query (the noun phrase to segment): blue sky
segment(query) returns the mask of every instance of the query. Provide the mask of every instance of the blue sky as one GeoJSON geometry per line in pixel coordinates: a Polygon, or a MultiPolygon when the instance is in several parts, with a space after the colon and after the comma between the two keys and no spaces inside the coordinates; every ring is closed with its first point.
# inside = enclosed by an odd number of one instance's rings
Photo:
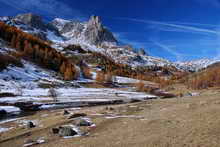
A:
{"type": "Polygon", "coordinates": [[[19,13],[33,12],[43,16],[46,20],[50,20],[56,17],[59,17],[67,19],[74,19],[87,20],[92,15],[96,15],[101,16],[103,23],[114,33],[118,40],[124,43],[130,44],[137,48],[145,48],[150,55],[162,57],[172,61],[181,61],[192,60],[202,58],[220,58],[220,0],[135,0],[63,0],[0,0],[0,13],[2,16],[15,15],[19,13]]]}

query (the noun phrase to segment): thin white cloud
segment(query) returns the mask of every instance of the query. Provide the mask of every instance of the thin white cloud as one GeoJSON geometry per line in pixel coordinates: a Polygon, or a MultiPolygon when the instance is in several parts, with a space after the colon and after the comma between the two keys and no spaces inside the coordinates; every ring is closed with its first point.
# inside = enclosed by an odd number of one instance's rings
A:
{"type": "Polygon", "coordinates": [[[218,35],[220,34],[218,31],[207,29],[200,28],[191,26],[181,25],[167,23],[154,21],[149,21],[150,23],[155,24],[166,26],[180,29],[187,30],[194,32],[208,33],[218,35]]]}
{"type": "Polygon", "coordinates": [[[0,2],[5,3],[5,4],[15,8],[23,12],[30,12],[39,13],[39,12],[44,15],[55,17],[62,17],[71,18],[69,17],[83,18],[84,16],[80,11],[71,7],[65,3],[61,1],[55,0],[21,0],[23,1],[10,0],[4,1],[6,0],[0,0],[0,2]]]}
{"type": "Polygon", "coordinates": [[[115,18],[117,19],[130,21],[142,23],[153,25],[157,25],[158,29],[163,29],[165,31],[175,31],[179,32],[184,31],[182,32],[198,33],[203,33],[215,35],[220,35],[220,32],[215,30],[202,28],[198,27],[185,25],[175,24],[164,22],[155,21],[147,20],[137,19],[133,18],[129,18],[119,17],[120,18],[115,18]],[[164,28],[164,26],[166,27],[168,28],[164,28]]]}
{"type": "Polygon", "coordinates": [[[186,54],[180,53],[176,51],[176,47],[175,46],[167,45],[164,44],[160,42],[153,40],[151,40],[153,44],[159,47],[165,51],[169,53],[174,56],[175,56],[175,57],[177,61],[181,61],[186,60],[183,58],[188,57],[195,57],[199,58],[202,56],[191,54],[186,54]]]}
{"type": "Polygon", "coordinates": [[[166,51],[175,56],[178,61],[182,60],[182,57],[183,55],[175,51],[175,50],[168,46],[160,43],[161,42],[153,41],[152,42],[153,44],[161,48],[166,51]]]}
{"type": "Polygon", "coordinates": [[[200,26],[213,27],[219,27],[219,25],[208,24],[200,23],[186,22],[168,22],[168,23],[181,25],[185,25],[196,26],[200,26]]]}
{"type": "Polygon", "coordinates": [[[115,33],[114,34],[114,35],[117,39],[123,43],[132,45],[133,46],[137,48],[143,48],[149,44],[146,42],[135,41],[127,38],[127,36],[128,36],[132,33],[126,32],[117,32],[115,33]]]}

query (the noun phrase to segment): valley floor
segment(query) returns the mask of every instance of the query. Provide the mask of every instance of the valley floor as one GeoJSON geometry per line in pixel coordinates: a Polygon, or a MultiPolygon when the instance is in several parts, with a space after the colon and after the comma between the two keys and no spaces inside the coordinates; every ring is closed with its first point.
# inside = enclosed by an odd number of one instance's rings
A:
{"type": "Polygon", "coordinates": [[[75,124],[75,119],[68,119],[69,116],[63,115],[63,110],[47,110],[38,112],[30,116],[24,117],[19,119],[1,123],[1,126],[9,127],[15,126],[8,131],[0,134],[0,147],[21,147],[29,139],[35,140],[43,137],[46,143],[35,145],[39,147],[119,147],[188,147],[219,147],[220,141],[220,91],[216,90],[209,90],[198,96],[167,99],[148,100],[143,102],[110,106],[99,106],[90,108],[72,109],[68,109],[69,112],[74,113],[86,113],[88,118],[89,118],[95,123],[96,127],[85,127],[79,128],[88,133],[90,135],[65,139],[56,135],[51,133],[52,128],[65,124],[75,124]],[[21,123],[28,120],[32,120],[36,123],[37,127],[30,129],[26,129],[21,123]]]}

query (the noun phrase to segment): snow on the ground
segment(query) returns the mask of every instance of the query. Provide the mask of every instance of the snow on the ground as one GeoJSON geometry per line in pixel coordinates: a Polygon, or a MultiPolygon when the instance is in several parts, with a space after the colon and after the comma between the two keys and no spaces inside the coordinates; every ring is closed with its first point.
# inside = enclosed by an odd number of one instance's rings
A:
{"type": "Polygon", "coordinates": [[[22,61],[24,66],[23,68],[17,67],[12,67],[10,66],[6,69],[1,72],[0,73],[0,79],[9,80],[29,81],[31,81],[38,80],[43,78],[47,79],[52,78],[51,74],[53,73],[52,71],[48,72],[50,71],[47,72],[41,68],[35,65],[25,61],[22,61]]]}
{"type": "Polygon", "coordinates": [[[48,98],[34,97],[25,97],[19,96],[17,97],[9,97],[1,98],[0,101],[2,103],[7,103],[5,102],[9,103],[22,102],[26,102],[26,101],[30,102],[43,101],[50,101],[54,99],[47,97],[48,98]]]}
{"type": "Polygon", "coordinates": [[[47,33],[47,38],[53,42],[60,43],[58,42],[63,42],[64,41],[63,38],[56,35],[55,34],[54,32],[48,30],[47,33]]]}
{"type": "Polygon", "coordinates": [[[8,113],[20,112],[21,111],[18,107],[10,106],[0,106],[0,110],[4,110],[8,113]]]}
{"type": "Polygon", "coordinates": [[[22,117],[20,118],[16,118],[8,119],[0,121],[0,124],[3,124],[16,121],[24,118],[22,117]]]}
{"type": "MultiPolygon", "coordinates": [[[[123,84],[134,83],[138,83],[140,80],[135,79],[131,78],[118,76],[114,76],[114,82],[115,82],[123,84]]],[[[95,72],[91,72],[92,76],[92,79],[96,79],[97,73],[95,72]]]]}
{"type": "MultiPolygon", "coordinates": [[[[50,89],[37,88],[33,88],[35,89],[22,89],[22,96],[10,97],[6,97],[0,98],[0,102],[5,102],[12,103],[22,101],[34,101],[32,102],[39,101],[47,101],[54,100],[50,97],[48,97],[48,90],[50,89]]],[[[11,89],[11,91],[9,90],[4,90],[4,92],[10,92],[14,93],[15,89],[11,89]]],[[[16,92],[15,93],[16,95],[16,92]]]]}
{"type": "Polygon", "coordinates": [[[40,121],[38,120],[28,120],[24,119],[20,119],[16,121],[17,124],[18,122],[19,126],[27,126],[28,122],[33,122],[34,125],[38,125],[39,127],[40,121]]]}
{"type": "Polygon", "coordinates": [[[115,82],[124,84],[133,83],[138,83],[140,80],[135,79],[131,78],[124,77],[118,76],[115,77],[115,82]]]}
{"type": "MultiPolygon", "coordinates": [[[[140,82],[140,81],[147,84],[155,85],[157,84],[149,81],[140,80],[132,78],[125,77],[119,76],[113,76],[113,81],[119,84],[134,84],[140,82]]],[[[95,81],[97,74],[97,72],[91,72],[92,76],[92,80],[93,78],[95,81]]],[[[94,69],[93,67],[94,70],[101,70],[98,68],[94,69]]],[[[91,79],[90,81],[92,81],[91,79]]]]}
{"type": "Polygon", "coordinates": [[[94,88],[79,88],[75,89],[60,89],[57,91],[61,94],[60,95],[58,98],[59,101],[72,101],[85,100],[85,99],[90,101],[94,100],[95,101],[99,101],[115,99],[143,99],[152,98],[156,98],[156,96],[150,95],[145,93],[137,92],[124,91],[115,89],[107,88],[98,88],[100,89],[94,88]]]}
{"type": "Polygon", "coordinates": [[[49,109],[56,108],[58,106],[55,104],[51,104],[53,105],[43,105],[39,108],[42,109],[49,109]]]}
{"type": "Polygon", "coordinates": [[[0,133],[2,133],[10,130],[14,128],[13,127],[7,128],[1,127],[0,125],[0,133]]]}
{"type": "Polygon", "coordinates": [[[220,60],[218,59],[201,59],[197,60],[184,62],[177,62],[175,63],[177,68],[179,69],[191,71],[198,71],[202,69],[206,68],[211,65],[215,63],[216,63],[220,62],[220,60]]]}
{"type": "Polygon", "coordinates": [[[22,68],[18,67],[14,67],[10,66],[6,69],[1,72],[0,73],[0,86],[1,92],[9,92],[17,94],[16,91],[16,90],[21,89],[34,89],[38,87],[39,82],[43,81],[58,82],[63,83],[63,81],[58,80],[55,78],[54,77],[55,73],[52,71],[47,71],[35,65],[30,63],[31,62],[22,61],[24,65],[24,67],[22,68]]]}
{"type": "MultiPolygon", "coordinates": [[[[60,88],[55,90],[58,94],[58,98],[57,96],[58,101],[63,102],[83,101],[105,101],[119,99],[145,99],[156,98],[156,96],[147,94],[145,93],[128,91],[124,91],[115,89],[107,88],[60,88]]],[[[0,102],[8,102],[13,103],[11,102],[26,101],[34,101],[32,102],[39,101],[51,101],[54,99],[48,96],[48,90],[50,89],[45,89],[37,88],[32,90],[26,89],[23,90],[23,96],[13,97],[8,97],[2,98],[1,97],[0,102]]]]}
{"type": "MultiPolygon", "coordinates": [[[[16,97],[18,100],[23,99],[22,97],[24,97],[24,99],[33,99],[32,97],[47,96],[47,91],[49,90],[45,89],[39,88],[39,84],[46,84],[55,83],[64,84],[65,82],[61,80],[58,80],[55,76],[55,72],[43,69],[29,62],[23,61],[24,66],[23,68],[10,66],[6,69],[1,72],[0,73],[0,92],[5,92],[12,93],[16,95],[21,95],[23,96],[21,97],[16,97]]],[[[15,99],[13,98],[1,98],[0,101],[5,101],[5,99],[15,99]]]]}

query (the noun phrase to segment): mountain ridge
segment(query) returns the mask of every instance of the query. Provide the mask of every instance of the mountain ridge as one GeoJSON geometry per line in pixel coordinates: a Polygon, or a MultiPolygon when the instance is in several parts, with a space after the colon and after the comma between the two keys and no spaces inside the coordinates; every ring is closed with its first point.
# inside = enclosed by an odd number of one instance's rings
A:
{"type": "Polygon", "coordinates": [[[90,51],[100,52],[109,56],[115,60],[116,62],[131,65],[132,67],[143,66],[157,66],[161,67],[168,66],[172,66],[180,70],[193,72],[207,67],[207,63],[209,65],[216,62],[211,60],[204,63],[201,59],[201,62],[197,61],[183,62],[177,62],[173,63],[165,59],[150,56],[146,53],[147,54],[136,53],[132,47],[118,45],[118,40],[114,36],[102,23],[100,17],[96,16],[91,16],[87,22],[83,22],[72,20],[67,20],[60,18],[56,18],[51,21],[52,22],[44,23],[43,18],[35,14],[30,13],[26,14],[20,14],[16,16],[12,17],[0,17],[0,21],[2,21],[8,24],[16,27],[26,32],[36,36],[44,40],[52,42],[51,46],[61,51],[66,47],[70,45],[80,45],[84,49],[90,51]]]}

